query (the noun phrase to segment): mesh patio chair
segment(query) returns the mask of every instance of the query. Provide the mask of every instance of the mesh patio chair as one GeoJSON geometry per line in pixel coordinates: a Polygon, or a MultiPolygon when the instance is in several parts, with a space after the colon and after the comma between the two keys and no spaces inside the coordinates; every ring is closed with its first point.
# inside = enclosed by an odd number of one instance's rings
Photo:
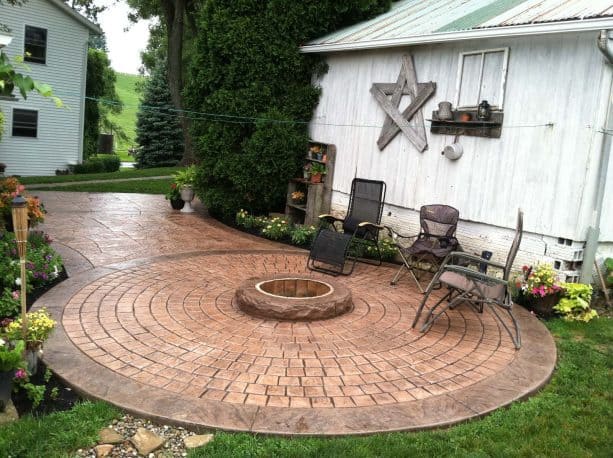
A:
{"type": "Polygon", "coordinates": [[[475,308],[481,314],[485,305],[490,305],[493,313],[509,334],[517,350],[521,347],[521,338],[519,325],[512,311],[512,302],[508,286],[508,282],[511,269],[522,239],[523,221],[523,212],[519,209],[517,220],[516,233],[505,264],[503,265],[490,260],[486,260],[481,257],[462,252],[453,252],[448,255],[430,284],[418,309],[412,327],[416,326],[425,305],[429,298],[434,286],[438,282],[448,288],[448,292],[430,309],[421,328],[421,332],[425,332],[430,329],[435,320],[448,310],[454,308],[464,302],[475,308]],[[457,259],[480,265],[486,264],[491,269],[498,269],[502,271],[502,278],[497,278],[455,263],[457,259]],[[512,330],[499,314],[498,309],[504,310],[509,316],[514,329],[512,330]]]}
{"type": "Polygon", "coordinates": [[[408,236],[402,235],[389,228],[388,229],[403,262],[390,284],[396,285],[401,276],[407,272],[411,275],[417,285],[420,292],[424,293],[416,270],[423,270],[421,267],[422,263],[427,262],[437,268],[437,269],[448,254],[454,251],[458,251],[459,243],[455,236],[459,217],[459,211],[451,206],[443,205],[425,205],[420,208],[420,224],[421,230],[418,235],[408,236]],[[413,243],[407,246],[407,242],[414,239],[413,243]]]}
{"type": "Polygon", "coordinates": [[[345,218],[338,218],[328,214],[319,216],[321,225],[312,245],[307,263],[308,269],[335,275],[347,275],[351,274],[358,259],[364,261],[359,255],[361,249],[374,249],[377,255],[376,265],[381,265],[381,257],[378,243],[379,231],[385,228],[380,225],[383,210],[386,188],[386,184],[382,181],[353,178],[348,209],[345,218]],[[348,260],[350,265],[348,271],[345,267],[348,260]]]}

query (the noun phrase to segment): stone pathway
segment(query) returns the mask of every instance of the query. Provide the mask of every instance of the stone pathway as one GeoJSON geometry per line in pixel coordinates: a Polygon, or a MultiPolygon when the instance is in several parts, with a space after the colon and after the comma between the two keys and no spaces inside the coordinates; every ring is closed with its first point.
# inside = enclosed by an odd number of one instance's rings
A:
{"type": "Polygon", "coordinates": [[[240,233],[208,218],[198,204],[196,214],[173,212],[162,196],[41,192],[41,196],[49,212],[45,228],[55,240],[58,251],[64,256],[71,278],[42,297],[36,305],[46,305],[62,324],[45,347],[45,361],[63,378],[85,395],[106,400],[136,414],[179,425],[280,434],[333,435],[430,428],[472,419],[534,393],[548,381],[556,362],[554,341],[541,323],[520,307],[516,311],[522,326],[523,348],[516,352],[508,336],[489,310],[480,315],[464,305],[438,319],[431,331],[423,335],[410,327],[421,296],[406,278],[396,288],[389,285],[396,266],[375,267],[359,264],[351,276],[335,278],[351,290],[354,300],[354,311],[331,319],[309,322],[290,322],[261,319],[241,313],[234,301],[234,292],[246,278],[282,273],[299,273],[322,279],[328,277],[306,271],[306,252],[240,233]]]}

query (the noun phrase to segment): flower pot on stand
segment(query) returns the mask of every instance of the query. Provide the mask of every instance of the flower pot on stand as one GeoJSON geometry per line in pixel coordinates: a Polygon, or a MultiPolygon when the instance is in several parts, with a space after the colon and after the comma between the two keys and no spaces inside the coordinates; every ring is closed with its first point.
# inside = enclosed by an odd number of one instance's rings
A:
{"type": "Polygon", "coordinates": [[[191,205],[193,199],[195,194],[193,188],[190,186],[184,186],[181,190],[181,199],[184,201],[185,205],[180,211],[184,213],[188,213],[195,212],[191,205]]]}
{"type": "Polygon", "coordinates": [[[552,318],[555,314],[555,310],[552,308],[559,302],[560,298],[560,294],[550,294],[545,296],[532,298],[530,301],[530,306],[533,312],[538,316],[542,318],[552,318]]]}
{"type": "Polygon", "coordinates": [[[311,174],[311,183],[321,183],[322,179],[322,175],[321,173],[311,174]]]}
{"type": "Polygon", "coordinates": [[[6,406],[11,399],[12,387],[13,380],[15,372],[13,369],[9,371],[4,371],[0,372],[0,411],[4,411],[6,406]]]}

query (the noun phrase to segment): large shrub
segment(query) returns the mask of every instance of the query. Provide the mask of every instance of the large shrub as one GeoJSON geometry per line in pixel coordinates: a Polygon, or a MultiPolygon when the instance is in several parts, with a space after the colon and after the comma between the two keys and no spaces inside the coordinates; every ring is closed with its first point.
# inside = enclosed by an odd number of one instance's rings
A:
{"type": "Polygon", "coordinates": [[[137,142],[140,146],[136,158],[138,168],[145,168],[171,166],[178,164],[182,157],[184,148],[182,131],[178,116],[172,105],[167,79],[167,66],[163,63],[159,63],[145,84],[143,99],[138,111],[136,128],[137,142]]]}
{"type": "Polygon", "coordinates": [[[198,192],[212,213],[230,220],[241,207],[258,213],[281,208],[288,179],[299,173],[308,138],[307,126],[319,98],[320,90],[311,84],[313,76],[324,71],[325,67],[317,56],[299,54],[299,46],[309,40],[341,27],[383,12],[390,7],[390,0],[349,0],[342,2],[331,0],[296,2],[277,0],[210,0],[202,6],[196,19],[199,32],[190,50],[191,61],[185,94],[191,109],[200,113],[193,117],[194,146],[201,165],[198,192]]]}
{"type": "Polygon", "coordinates": [[[119,170],[121,165],[120,158],[115,155],[97,155],[86,160],[82,163],[74,166],[73,171],[76,174],[85,174],[96,173],[115,172],[119,170]]]}

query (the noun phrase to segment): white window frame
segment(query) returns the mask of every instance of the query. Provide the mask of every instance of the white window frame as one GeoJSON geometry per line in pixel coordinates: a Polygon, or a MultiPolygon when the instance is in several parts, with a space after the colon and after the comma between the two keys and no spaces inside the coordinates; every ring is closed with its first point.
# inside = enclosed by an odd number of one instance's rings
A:
{"type": "Polygon", "coordinates": [[[481,87],[483,79],[483,71],[485,59],[484,60],[485,54],[503,52],[503,62],[500,81],[500,103],[492,106],[493,109],[503,110],[505,91],[507,70],[508,64],[509,47],[505,47],[503,48],[499,48],[462,52],[459,55],[459,59],[456,86],[455,105],[458,109],[467,108],[473,108],[477,107],[481,98],[481,87]],[[464,64],[464,57],[472,55],[481,55],[481,60],[478,85],[479,91],[476,104],[460,106],[460,94],[462,86],[462,76],[464,64]]]}

